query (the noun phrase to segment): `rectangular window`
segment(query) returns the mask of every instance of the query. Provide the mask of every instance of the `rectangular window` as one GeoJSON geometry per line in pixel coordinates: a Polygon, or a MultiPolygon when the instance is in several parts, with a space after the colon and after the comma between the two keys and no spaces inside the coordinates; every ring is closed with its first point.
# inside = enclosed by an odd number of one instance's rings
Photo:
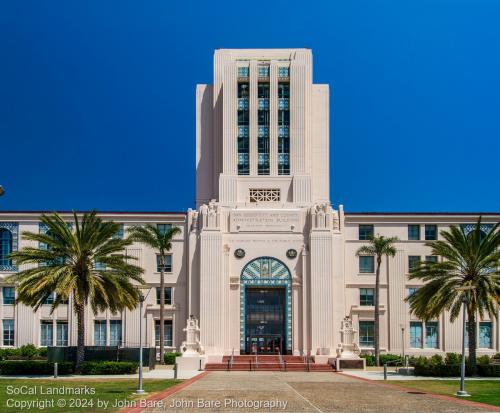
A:
{"type": "MultiPolygon", "coordinates": [[[[172,272],[172,256],[171,254],[167,254],[164,258],[165,258],[164,265],[164,272],[172,272]]],[[[157,255],[157,272],[160,272],[161,270],[160,259],[160,255],[157,255]]]]}
{"type": "Polygon", "coordinates": [[[480,322],[479,325],[479,348],[484,348],[491,349],[492,347],[492,323],[490,322],[480,322]]]}
{"type": "Polygon", "coordinates": [[[238,77],[248,77],[249,75],[249,67],[238,67],[238,77]]]}
{"type": "Polygon", "coordinates": [[[15,288],[13,287],[4,287],[2,288],[3,304],[6,305],[13,305],[15,301],[15,288]]]}
{"type": "Polygon", "coordinates": [[[106,270],[106,264],[102,263],[103,262],[97,261],[95,259],[94,264],[94,269],[98,271],[102,271],[106,270]]]}
{"type": "Polygon", "coordinates": [[[258,77],[269,77],[269,66],[265,66],[261,65],[263,66],[258,66],[258,77]]]}
{"type": "Polygon", "coordinates": [[[359,339],[360,347],[374,347],[374,321],[359,321],[359,339]]]}
{"type": "Polygon", "coordinates": [[[40,324],[40,346],[44,347],[53,345],[53,323],[54,322],[46,320],[48,321],[41,321],[40,324]]]}
{"type": "Polygon", "coordinates": [[[425,347],[428,348],[439,348],[439,339],[438,322],[426,322],[425,327],[426,327],[425,342],[425,347]]]}
{"type": "Polygon", "coordinates": [[[106,320],[95,320],[94,323],[94,345],[99,346],[106,346],[106,340],[107,336],[106,331],[106,320]]]}
{"type": "Polygon", "coordinates": [[[172,229],[172,224],[157,224],[157,228],[159,232],[163,235],[165,234],[172,229]]]}
{"type": "Polygon", "coordinates": [[[112,346],[121,346],[122,340],[122,321],[120,320],[110,320],[110,341],[109,345],[112,346]]]}
{"type": "Polygon", "coordinates": [[[52,305],[54,303],[55,295],[52,291],[44,300],[43,303],[45,305],[52,305]]]}
{"type": "MultiPolygon", "coordinates": [[[[172,288],[170,287],[165,287],[164,290],[165,293],[164,302],[165,305],[171,305],[172,303],[172,288]]],[[[161,289],[158,287],[156,287],[156,302],[158,306],[160,303],[160,295],[161,289]]]]}
{"type": "Polygon", "coordinates": [[[359,225],[359,240],[369,240],[373,237],[374,233],[374,225],[359,225]]]}
{"type": "Polygon", "coordinates": [[[373,306],[374,304],[374,289],[372,288],[360,288],[360,305],[363,306],[373,306]]]}
{"type": "Polygon", "coordinates": [[[57,321],[56,328],[57,328],[56,345],[59,346],[68,346],[68,323],[65,321],[57,321]]]}
{"type": "Polygon", "coordinates": [[[421,258],[420,256],[408,256],[408,267],[410,272],[419,265],[421,258]]]}
{"type": "Polygon", "coordinates": [[[408,297],[412,296],[414,294],[418,291],[419,288],[417,287],[410,287],[412,288],[408,288],[408,297]]]}
{"type": "MultiPolygon", "coordinates": [[[[172,320],[164,320],[164,346],[172,347],[172,320]]],[[[157,348],[160,344],[159,342],[160,334],[160,324],[159,320],[155,320],[155,341],[157,348]]]]}
{"type": "Polygon", "coordinates": [[[422,323],[420,322],[413,321],[411,322],[410,323],[410,347],[413,348],[422,348],[422,323]]]}
{"type": "Polygon", "coordinates": [[[359,256],[359,272],[362,273],[374,273],[374,257],[372,256],[359,256]]]}
{"type": "Polygon", "coordinates": [[[289,67],[279,67],[278,70],[278,77],[281,78],[288,78],[289,76],[289,67]]]}
{"type": "Polygon", "coordinates": [[[112,238],[117,239],[123,239],[124,237],[124,224],[119,224],[119,228],[117,232],[114,234],[112,238]]]}
{"type": "Polygon", "coordinates": [[[437,240],[437,225],[425,225],[425,240],[437,240]]]}
{"type": "Polygon", "coordinates": [[[416,224],[412,224],[408,225],[408,240],[420,240],[420,225],[416,224]]]}
{"type": "Polygon", "coordinates": [[[438,257],[433,255],[429,256],[426,256],[425,259],[427,263],[437,263],[438,261],[438,257]]]}
{"type": "MultiPolygon", "coordinates": [[[[290,148],[289,125],[290,91],[290,85],[286,82],[279,82],[278,85],[278,175],[290,175],[290,148]]],[[[279,70],[286,69],[288,68],[279,68],[279,70]]]]}
{"type": "Polygon", "coordinates": [[[4,319],[3,322],[3,345],[6,346],[14,346],[15,342],[14,321],[13,319],[4,319]]]}

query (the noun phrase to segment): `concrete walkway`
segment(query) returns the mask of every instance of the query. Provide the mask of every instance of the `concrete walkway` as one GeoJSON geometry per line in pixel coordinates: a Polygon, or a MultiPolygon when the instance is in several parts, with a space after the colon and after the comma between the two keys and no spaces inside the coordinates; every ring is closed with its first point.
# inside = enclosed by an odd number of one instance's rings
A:
{"type": "Polygon", "coordinates": [[[219,411],[230,412],[306,412],[367,413],[438,412],[455,413],[500,411],[500,409],[454,399],[448,397],[423,394],[394,386],[386,385],[379,382],[370,382],[336,373],[276,372],[211,372],[173,395],[164,399],[161,405],[144,411],[149,412],[215,412],[219,411]]]}

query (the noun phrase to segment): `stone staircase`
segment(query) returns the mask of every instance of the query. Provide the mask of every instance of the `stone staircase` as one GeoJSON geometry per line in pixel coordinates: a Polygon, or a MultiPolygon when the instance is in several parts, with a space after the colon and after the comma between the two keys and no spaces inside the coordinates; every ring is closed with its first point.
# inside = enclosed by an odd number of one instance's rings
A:
{"type": "Polygon", "coordinates": [[[309,371],[313,372],[316,371],[331,372],[335,371],[330,364],[317,364],[310,360],[309,363],[305,362],[303,357],[299,356],[293,356],[289,355],[283,356],[283,362],[280,362],[280,357],[277,355],[259,355],[257,358],[253,355],[237,355],[231,364],[231,356],[224,356],[221,363],[207,363],[204,370],[211,371],[309,371]]]}

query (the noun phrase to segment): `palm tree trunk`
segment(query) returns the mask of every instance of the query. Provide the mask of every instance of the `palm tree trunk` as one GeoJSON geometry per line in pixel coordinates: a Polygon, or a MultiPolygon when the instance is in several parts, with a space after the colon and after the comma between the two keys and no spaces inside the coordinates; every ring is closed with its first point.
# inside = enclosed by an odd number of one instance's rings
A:
{"type": "Polygon", "coordinates": [[[477,366],[476,365],[476,344],[477,340],[476,333],[477,335],[476,326],[476,316],[474,311],[468,308],[467,310],[468,316],[468,343],[469,361],[468,359],[469,374],[476,375],[477,366]]]}
{"type": "Polygon", "coordinates": [[[160,364],[164,364],[164,309],[165,291],[164,283],[165,285],[164,276],[164,265],[165,257],[162,253],[160,256],[160,314],[160,326],[159,330],[160,338],[159,336],[160,354],[160,364]]]}
{"type": "Polygon", "coordinates": [[[85,349],[85,307],[83,303],[77,304],[75,302],[75,310],[77,317],[77,353],[76,358],[75,373],[80,375],[83,361],[84,361],[85,349]]]}
{"type": "Polygon", "coordinates": [[[380,289],[380,275],[381,257],[377,257],[377,261],[375,291],[375,295],[374,324],[374,340],[375,356],[375,360],[376,366],[380,366],[380,345],[379,334],[380,304],[379,295],[380,289]]]}

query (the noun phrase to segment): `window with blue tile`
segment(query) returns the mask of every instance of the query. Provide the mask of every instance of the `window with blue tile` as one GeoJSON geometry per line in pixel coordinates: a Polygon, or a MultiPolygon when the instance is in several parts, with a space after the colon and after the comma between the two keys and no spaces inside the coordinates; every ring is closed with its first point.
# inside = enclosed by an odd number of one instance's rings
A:
{"type": "Polygon", "coordinates": [[[264,78],[269,77],[269,66],[267,65],[262,65],[258,66],[258,77],[260,77],[264,78]]]}
{"type": "Polygon", "coordinates": [[[288,78],[289,76],[289,67],[279,67],[278,70],[278,77],[281,78],[288,78]]]}
{"type": "Polygon", "coordinates": [[[18,240],[18,223],[12,222],[0,222],[0,271],[17,271],[17,268],[9,257],[9,254],[17,250],[18,240]]]}
{"type": "Polygon", "coordinates": [[[249,75],[249,67],[238,67],[238,77],[248,77],[249,75]]]}

